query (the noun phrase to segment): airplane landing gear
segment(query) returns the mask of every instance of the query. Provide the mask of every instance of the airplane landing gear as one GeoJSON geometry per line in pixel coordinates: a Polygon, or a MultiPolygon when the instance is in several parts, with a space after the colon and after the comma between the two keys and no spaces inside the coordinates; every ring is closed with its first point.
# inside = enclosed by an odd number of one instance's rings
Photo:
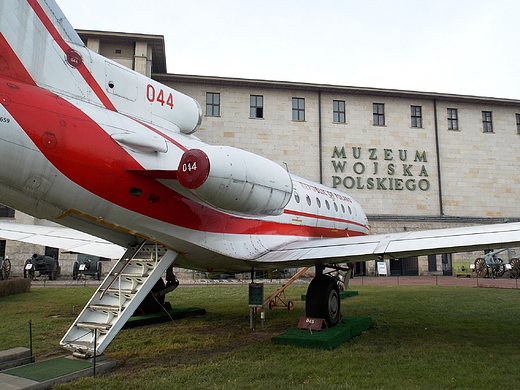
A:
{"type": "Polygon", "coordinates": [[[326,274],[322,274],[314,278],[308,287],[306,299],[306,316],[313,318],[324,318],[329,327],[336,325],[341,320],[340,307],[340,302],[339,287],[336,279],[326,274]]]}

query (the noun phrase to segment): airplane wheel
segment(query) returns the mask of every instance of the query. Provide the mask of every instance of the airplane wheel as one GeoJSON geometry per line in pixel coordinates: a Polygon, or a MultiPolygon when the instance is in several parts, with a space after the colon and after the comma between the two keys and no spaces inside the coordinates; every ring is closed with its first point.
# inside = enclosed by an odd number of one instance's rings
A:
{"type": "Polygon", "coordinates": [[[321,275],[314,278],[311,282],[307,290],[306,307],[306,316],[313,318],[324,318],[329,327],[336,325],[340,319],[340,305],[339,288],[335,279],[327,275],[321,275]]]}
{"type": "Polygon", "coordinates": [[[488,268],[485,259],[484,259],[480,257],[475,260],[475,273],[480,277],[486,277],[488,273],[488,268]]]}

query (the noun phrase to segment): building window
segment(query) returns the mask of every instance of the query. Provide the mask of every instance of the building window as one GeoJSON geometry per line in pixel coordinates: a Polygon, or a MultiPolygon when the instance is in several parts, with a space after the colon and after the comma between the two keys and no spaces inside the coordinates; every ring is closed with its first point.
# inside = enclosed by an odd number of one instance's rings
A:
{"type": "Polygon", "coordinates": [[[420,106],[411,106],[411,127],[422,128],[422,107],[420,106]]]}
{"type": "Polygon", "coordinates": [[[384,104],[382,103],[373,103],[373,125],[376,126],[384,126],[385,124],[384,104]]]}
{"type": "Polygon", "coordinates": [[[209,116],[220,116],[220,93],[216,93],[208,92],[206,94],[206,115],[209,116]]]}
{"type": "Polygon", "coordinates": [[[520,134],[520,114],[517,113],[516,116],[516,122],[517,130],[517,134],[520,134]]]}
{"type": "Polygon", "coordinates": [[[447,116],[448,130],[458,130],[458,110],[454,108],[448,108],[447,111],[447,116]]]}
{"type": "Polygon", "coordinates": [[[303,98],[292,98],[292,120],[297,121],[304,121],[305,119],[305,99],[303,98]]]}
{"type": "Polygon", "coordinates": [[[250,95],[250,118],[263,118],[263,96],[259,95],[250,95]]]}
{"type": "Polygon", "coordinates": [[[488,132],[492,133],[493,132],[492,121],[492,112],[490,111],[482,111],[483,131],[484,132],[488,132]]]}
{"type": "Polygon", "coordinates": [[[333,100],[333,122],[336,123],[345,123],[345,101],[335,100],[333,100]]]}
{"type": "Polygon", "coordinates": [[[15,210],[6,206],[0,204],[0,218],[14,218],[15,216],[15,210]]]}

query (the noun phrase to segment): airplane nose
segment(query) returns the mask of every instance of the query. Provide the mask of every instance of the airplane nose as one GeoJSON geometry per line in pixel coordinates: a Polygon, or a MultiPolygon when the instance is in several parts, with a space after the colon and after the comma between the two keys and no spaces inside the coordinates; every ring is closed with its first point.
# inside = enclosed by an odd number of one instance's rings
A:
{"type": "Polygon", "coordinates": [[[178,168],[177,177],[180,184],[187,189],[195,189],[201,186],[207,180],[210,170],[210,162],[206,153],[199,149],[192,149],[185,152],[181,158],[178,168]]]}

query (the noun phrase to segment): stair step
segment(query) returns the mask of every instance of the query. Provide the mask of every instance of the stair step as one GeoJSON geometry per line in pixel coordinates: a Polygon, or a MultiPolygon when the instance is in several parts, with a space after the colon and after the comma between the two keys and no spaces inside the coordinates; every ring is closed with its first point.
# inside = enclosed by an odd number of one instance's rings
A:
{"type": "Polygon", "coordinates": [[[99,291],[106,291],[104,292],[115,294],[113,293],[130,294],[136,294],[138,291],[138,289],[122,289],[114,288],[110,288],[108,289],[102,289],[99,291]]]}
{"type": "Polygon", "coordinates": [[[88,307],[93,310],[101,311],[118,312],[124,309],[124,306],[120,307],[116,305],[109,305],[99,304],[95,304],[93,305],[89,305],[88,307]]]}
{"type": "Polygon", "coordinates": [[[108,330],[111,328],[112,324],[103,323],[87,322],[78,322],[77,324],[76,322],[76,326],[80,328],[94,329],[103,330],[108,330]]]}
{"type": "Polygon", "coordinates": [[[132,278],[147,278],[148,276],[149,275],[137,274],[133,274],[127,273],[129,274],[120,274],[121,277],[132,278]]]}
{"type": "Polygon", "coordinates": [[[94,347],[94,343],[93,342],[85,341],[71,341],[73,342],[69,342],[68,344],[77,349],[91,349],[91,351],[94,347]]]}

